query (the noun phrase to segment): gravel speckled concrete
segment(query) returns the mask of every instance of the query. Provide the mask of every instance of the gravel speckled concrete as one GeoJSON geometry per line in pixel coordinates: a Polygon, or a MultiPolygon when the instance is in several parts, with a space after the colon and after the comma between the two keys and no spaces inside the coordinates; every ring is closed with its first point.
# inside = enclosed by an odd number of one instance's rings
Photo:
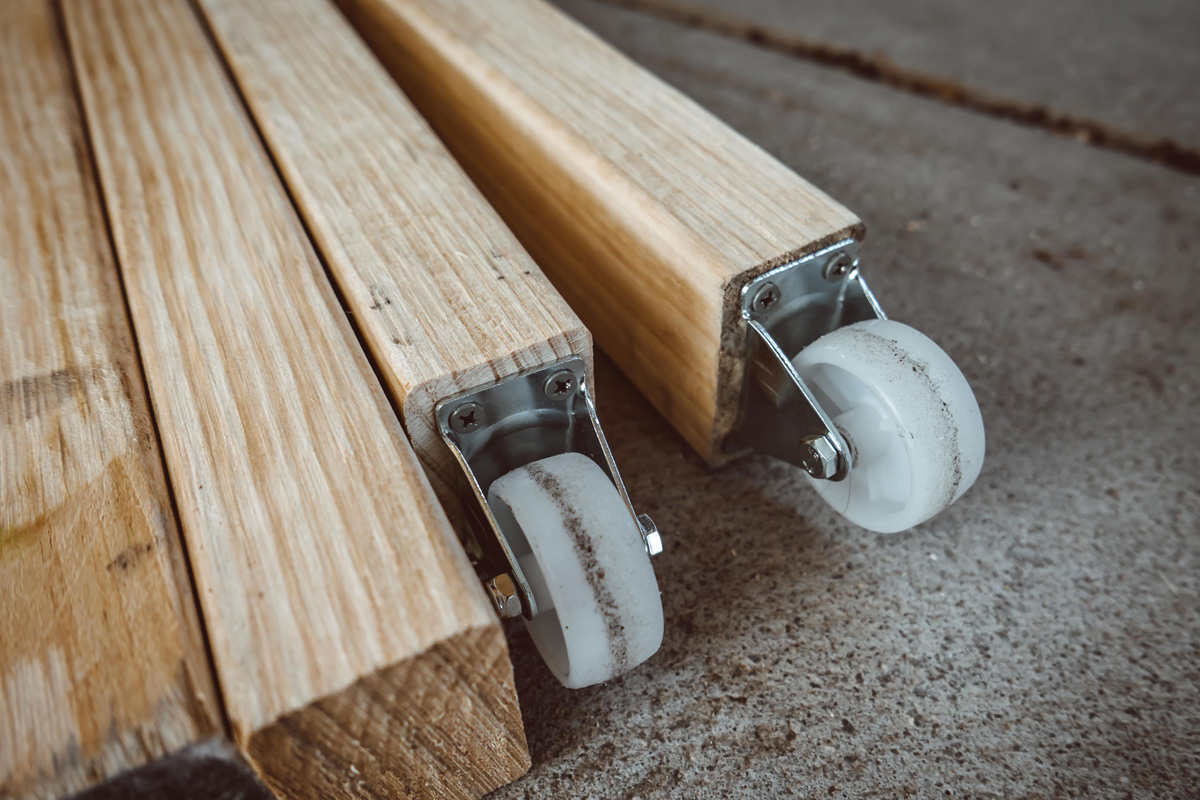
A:
{"type": "Polygon", "coordinates": [[[667,550],[656,562],[667,618],[667,640],[654,660],[609,686],[574,692],[558,687],[518,625],[510,637],[535,767],[529,776],[493,795],[498,798],[561,797],[977,796],[1200,797],[1200,315],[1200,181],[1161,168],[911,97],[820,68],[608,7],[567,0],[564,7],[862,215],[869,228],[863,263],[891,315],[926,331],[956,358],[975,387],[988,429],[989,456],[977,485],[950,511],[915,531],[887,538],[840,523],[792,468],[758,457],[710,473],[608,361],[599,366],[600,411],[633,498],[663,528],[667,550]]]}

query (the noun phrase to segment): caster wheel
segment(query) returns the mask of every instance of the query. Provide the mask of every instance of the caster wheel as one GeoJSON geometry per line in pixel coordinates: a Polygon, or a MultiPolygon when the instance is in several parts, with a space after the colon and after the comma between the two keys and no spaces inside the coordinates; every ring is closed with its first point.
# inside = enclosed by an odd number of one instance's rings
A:
{"type": "Polygon", "coordinates": [[[978,405],[968,383],[954,362],[933,341],[909,326],[890,320],[871,320],[836,329],[809,345],[792,360],[795,368],[844,437],[850,449],[852,467],[845,481],[810,480],[825,500],[847,519],[866,529],[887,533],[902,531],[924,522],[952,504],[973,484],[981,469],[985,448],[985,434],[978,405]]]}
{"type": "Polygon", "coordinates": [[[648,659],[660,647],[663,633],[663,613],[657,583],[638,524],[610,479],[598,465],[579,453],[567,453],[544,459],[509,472],[494,482],[488,492],[488,503],[526,576],[538,606],[538,615],[525,623],[543,659],[564,687],[580,688],[610,680],[648,659]]]}

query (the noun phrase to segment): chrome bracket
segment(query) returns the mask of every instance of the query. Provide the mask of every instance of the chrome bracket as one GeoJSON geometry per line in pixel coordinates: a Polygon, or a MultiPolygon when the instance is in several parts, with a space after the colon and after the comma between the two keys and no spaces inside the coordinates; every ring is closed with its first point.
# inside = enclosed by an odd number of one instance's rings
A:
{"type": "Polygon", "coordinates": [[[741,290],[741,313],[749,328],[747,377],[737,426],[731,440],[738,447],[770,455],[801,468],[814,477],[837,481],[846,478],[852,466],[852,457],[844,439],[792,365],[791,358],[825,333],[858,321],[887,318],[859,270],[858,241],[847,239],[770,271],[748,282],[741,290]]]}
{"type": "Polygon", "coordinates": [[[557,454],[576,451],[596,462],[612,481],[638,525],[650,555],[661,549],[661,541],[650,517],[635,512],[600,425],[590,392],[584,360],[574,355],[555,364],[543,367],[439,401],[434,410],[439,431],[466,478],[464,505],[467,509],[469,541],[463,541],[478,573],[487,586],[501,617],[517,616],[517,604],[511,602],[513,590],[519,601],[519,614],[530,620],[538,614],[536,601],[520,565],[488,505],[487,492],[494,481],[514,469],[557,454]],[[512,580],[510,590],[504,576],[512,580]]]}

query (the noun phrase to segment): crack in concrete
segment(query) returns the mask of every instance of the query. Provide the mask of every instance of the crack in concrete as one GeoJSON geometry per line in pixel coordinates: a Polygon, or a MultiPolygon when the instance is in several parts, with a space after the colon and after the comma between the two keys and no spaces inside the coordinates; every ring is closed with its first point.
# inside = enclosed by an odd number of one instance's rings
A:
{"type": "Polygon", "coordinates": [[[1157,163],[1183,173],[1200,175],[1200,151],[1171,138],[1136,133],[1033,103],[1027,103],[953,81],[895,65],[885,57],[773,30],[754,23],[697,10],[670,0],[592,0],[598,3],[622,8],[686,27],[703,31],[803,60],[844,71],[862,79],[978,113],[1074,139],[1090,146],[1157,163]]]}

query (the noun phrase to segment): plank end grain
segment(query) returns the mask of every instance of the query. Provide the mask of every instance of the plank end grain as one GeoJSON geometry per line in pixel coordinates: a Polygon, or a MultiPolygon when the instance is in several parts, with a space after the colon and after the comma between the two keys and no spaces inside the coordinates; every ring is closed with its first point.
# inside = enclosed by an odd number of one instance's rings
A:
{"type": "Polygon", "coordinates": [[[340,6],[610,356],[693,447],[712,465],[729,459],[722,444],[734,426],[743,383],[746,330],[736,298],[742,286],[767,270],[863,230],[857,217],[683,95],[632,62],[559,11],[537,0],[516,0],[503,6],[454,0],[336,0],[340,6]]]}
{"type": "Polygon", "coordinates": [[[512,685],[512,670],[502,630],[493,625],[469,629],[438,643],[420,655],[357,680],[343,690],[287,715],[249,737],[248,751],[271,787],[283,797],[406,797],[477,798],[523,775],[530,767],[519,707],[506,688],[512,685]]]}
{"type": "Polygon", "coordinates": [[[105,227],[66,55],[50,0],[17,0],[0,4],[0,284],[0,797],[59,799],[221,733],[223,723],[145,389],[105,227]]]}

